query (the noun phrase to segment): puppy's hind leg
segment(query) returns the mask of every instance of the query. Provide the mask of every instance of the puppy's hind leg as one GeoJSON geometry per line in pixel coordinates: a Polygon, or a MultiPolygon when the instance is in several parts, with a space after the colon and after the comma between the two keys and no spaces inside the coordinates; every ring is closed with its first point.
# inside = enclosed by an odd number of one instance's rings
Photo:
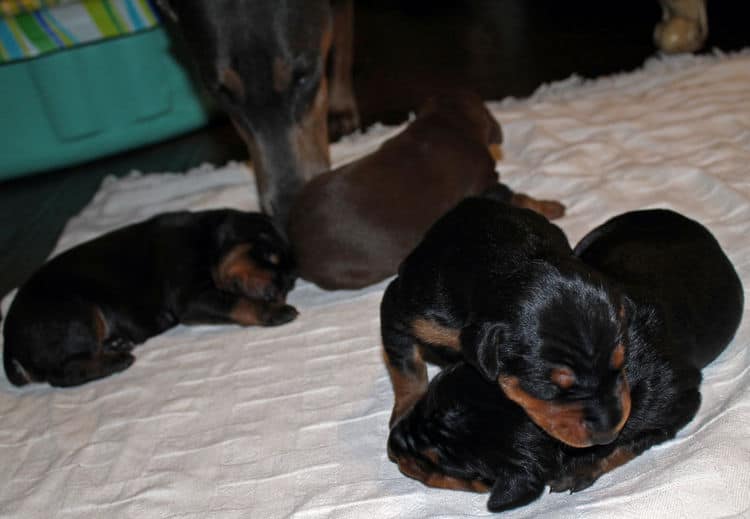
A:
{"type": "Polygon", "coordinates": [[[383,353],[394,393],[394,405],[389,422],[391,427],[418,401],[427,390],[428,380],[426,366],[420,351],[415,337],[405,328],[396,314],[395,289],[394,281],[387,289],[381,304],[381,330],[383,345],[383,353]]]}
{"type": "Polygon", "coordinates": [[[50,385],[58,387],[67,387],[79,385],[117,373],[126,369],[134,362],[135,358],[132,354],[125,352],[113,352],[104,351],[93,354],[84,353],[75,355],[66,359],[63,364],[48,374],[47,380],[50,385]]]}
{"type": "Polygon", "coordinates": [[[65,349],[67,353],[58,365],[49,370],[46,379],[52,386],[63,387],[77,386],[127,369],[134,362],[135,357],[128,352],[129,348],[111,349],[111,344],[118,341],[111,334],[111,329],[101,309],[96,304],[93,308],[92,322],[88,323],[72,323],[68,331],[65,349]]]}

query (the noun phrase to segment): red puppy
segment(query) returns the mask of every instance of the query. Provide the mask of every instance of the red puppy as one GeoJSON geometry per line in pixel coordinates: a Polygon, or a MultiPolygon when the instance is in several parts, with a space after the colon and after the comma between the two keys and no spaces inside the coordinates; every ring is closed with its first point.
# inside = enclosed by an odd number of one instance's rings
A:
{"type": "Polygon", "coordinates": [[[403,132],[388,140],[374,153],[313,179],[303,188],[291,211],[288,232],[298,263],[300,276],[325,289],[353,289],[372,284],[395,274],[400,263],[416,245],[430,226],[465,197],[496,189],[499,196],[512,204],[537,210],[549,218],[561,217],[565,208],[557,202],[535,200],[525,195],[515,194],[499,182],[490,146],[502,143],[501,128],[476,94],[461,93],[430,98],[416,118],[403,132]]]}

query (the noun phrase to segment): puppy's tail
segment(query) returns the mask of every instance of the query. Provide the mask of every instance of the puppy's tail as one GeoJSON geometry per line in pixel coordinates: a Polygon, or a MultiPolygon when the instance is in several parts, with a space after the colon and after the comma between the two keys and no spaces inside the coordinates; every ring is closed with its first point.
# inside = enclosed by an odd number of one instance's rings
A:
{"type": "Polygon", "coordinates": [[[9,354],[7,347],[3,353],[3,363],[5,372],[8,379],[11,383],[17,386],[22,386],[27,384],[33,380],[23,367],[22,367],[20,363],[9,354]]]}

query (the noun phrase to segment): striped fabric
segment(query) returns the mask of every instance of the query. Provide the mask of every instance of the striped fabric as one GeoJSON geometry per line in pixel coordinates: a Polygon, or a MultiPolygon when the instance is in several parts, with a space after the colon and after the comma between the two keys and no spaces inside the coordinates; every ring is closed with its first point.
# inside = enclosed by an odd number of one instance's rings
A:
{"type": "Polygon", "coordinates": [[[0,0],[0,9],[4,13],[0,20],[0,63],[32,58],[49,52],[99,40],[128,34],[151,28],[157,25],[159,21],[156,9],[148,0],[0,0]]]}

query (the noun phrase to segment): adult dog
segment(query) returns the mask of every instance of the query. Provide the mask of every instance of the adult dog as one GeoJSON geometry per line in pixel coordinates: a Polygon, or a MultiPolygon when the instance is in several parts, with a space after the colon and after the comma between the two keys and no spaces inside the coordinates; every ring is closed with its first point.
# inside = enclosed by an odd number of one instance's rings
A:
{"type": "Polygon", "coordinates": [[[353,9],[352,0],[160,0],[161,7],[175,23],[183,37],[206,86],[230,117],[249,149],[253,163],[262,210],[285,225],[293,198],[304,183],[329,167],[329,129],[337,134],[348,133],[358,126],[358,117],[351,82],[353,9]]]}

